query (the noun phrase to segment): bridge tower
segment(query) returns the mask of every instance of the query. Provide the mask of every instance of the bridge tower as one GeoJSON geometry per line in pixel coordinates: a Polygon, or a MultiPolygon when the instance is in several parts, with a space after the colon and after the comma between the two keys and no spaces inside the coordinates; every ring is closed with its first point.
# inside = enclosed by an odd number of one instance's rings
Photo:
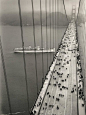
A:
{"type": "Polygon", "coordinates": [[[75,21],[76,15],[76,6],[74,4],[72,7],[72,19],[74,19],[75,21]]]}

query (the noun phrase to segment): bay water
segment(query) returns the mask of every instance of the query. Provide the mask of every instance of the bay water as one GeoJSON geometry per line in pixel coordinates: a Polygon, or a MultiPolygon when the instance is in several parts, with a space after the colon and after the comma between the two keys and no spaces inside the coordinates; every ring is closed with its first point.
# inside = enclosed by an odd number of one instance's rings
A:
{"type": "MultiPolygon", "coordinates": [[[[12,113],[16,113],[22,115],[27,115],[27,109],[28,111],[27,102],[26,90],[25,79],[24,68],[23,55],[18,53],[15,54],[13,51],[15,47],[16,48],[22,47],[21,36],[20,27],[18,26],[11,26],[7,25],[5,26],[1,26],[1,36],[3,48],[3,50],[5,62],[7,77],[9,90],[11,103],[12,111],[12,113]]],[[[32,108],[37,98],[37,94],[36,77],[35,58],[34,52],[33,54],[25,54],[26,66],[28,81],[29,101],[30,105],[30,109],[32,108]]],[[[9,108],[8,104],[6,88],[3,71],[2,64],[0,60],[0,68],[1,72],[0,79],[0,90],[1,94],[0,99],[1,112],[0,114],[8,114],[9,112],[9,108]]],[[[25,26],[24,28],[23,26],[24,42],[25,47],[28,47],[30,44],[33,48],[34,47],[33,28],[32,26],[25,26]]],[[[42,73],[42,53],[38,53],[36,54],[37,58],[37,69],[38,83],[38,87],[39,91],[40,91],[42,84],[42,78],[44,77],[42,73]]],[[[62,27],[56,28],[58,27],[54,28],[54,47],[56,43],[56,46],[55,49],[57,50],[63,36],[66,29],[66,27],[62,27]],[[56,42],[55,41],[55,31],[56,33],[56,42]]],[[[35,30],[36,46],[41,46],[41,28],[40,26],[36,26],[35,30]]],[[[49,68],[47,70],[47,53],[43,53],[44,69],[44,74],[45,76],[49,68]]],[[[46,28],[47,27],[43,26],[43,43],[44,49],[46,46],[46,28]]],[[[48,53],[48,67],[50,66],[52,61],[53,61],[53,53],[48,53]]],[[[50,48],[50,27],[49,26],[47,30],[48,42],[47,48],[50,48]]],[[[51,48],[53,48],[53,28],[51,28],[51,48]]]]}

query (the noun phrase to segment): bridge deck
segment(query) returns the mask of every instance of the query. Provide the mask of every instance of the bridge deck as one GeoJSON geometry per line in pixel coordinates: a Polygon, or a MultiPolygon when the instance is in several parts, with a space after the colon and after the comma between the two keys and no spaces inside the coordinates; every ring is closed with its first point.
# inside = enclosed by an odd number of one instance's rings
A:
{"type": "Polygon", "coordinates": [[[33,110],[33,114],[36,115],[78,115],[78,111],[79,113],[79,115],[85,115],[84,99],[83,88],[82,78],[81,71],[81,66],[79,56],[78,48],[78,44],[76,38],[76,30],[75,23],[71,22],[73,23],[70,23],[63,38],[59,49],[57,53],[53,63],[47,76],[45,82],[41,91],[38,98],[33,110]]]}

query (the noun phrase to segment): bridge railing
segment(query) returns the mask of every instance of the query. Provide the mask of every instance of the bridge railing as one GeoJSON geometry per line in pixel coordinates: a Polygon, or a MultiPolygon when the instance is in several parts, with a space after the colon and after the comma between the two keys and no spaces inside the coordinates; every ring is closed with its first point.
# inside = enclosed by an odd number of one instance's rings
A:
{"type": "Polygon", "coordinates": [[[82,73],[84,77],[84,87],[85,101],[85,106],[86,104],[86,44],[85,46],[86,40],[86,0],[79,0],[79,4],[77,18],[77,22],[76,20],[77,24],[77,33],[79,44],[80,53],[81,59],[82,69],[82,73]]]}

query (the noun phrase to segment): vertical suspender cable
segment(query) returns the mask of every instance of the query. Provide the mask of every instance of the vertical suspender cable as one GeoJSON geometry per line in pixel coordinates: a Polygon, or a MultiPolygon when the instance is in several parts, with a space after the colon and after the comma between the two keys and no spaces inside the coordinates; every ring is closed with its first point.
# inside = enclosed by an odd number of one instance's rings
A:
{"type": "MultiPolygon", "coordinates": [[[[53,0],[53,36],[54,34],[53,41],[53,47],[54,49],[55,41],[55,10],[54,12],[55,9],[54,4],[55,6],[54,1],[56,0],[53,0]]],[[[54,57],[54,51],[53,53],[53,59],[54,57]]]]}
{"type": "Polygon", "coordinates": [[[66,17],[68,22],[69,22],[66,11],[64,0],[63,0],[63,4],[66,17]]]}
{"type": "MultiPolygon", "coordinates": [[[[58,23],[59,19],[59,0],[57,0],[57,33],[59,38],[58,30],[59,32],[58,28],[59,30],[59,21],[58,23]]],[[[58,42],[57,40],[57,44],[60,44],[58,42]]],[[[58,39],[58,38],[57,37],[57,39],[58,39]]]]}
{"type": "Polygon", "coordinates": [[[2,45],[1,38],[0,36],[0,43],[1,55],[2,63],[4,75],[5,82],[7,95],[9,107],[9,111],[11,115],[12,115],[12,111],[10,98],[9,91],[8,83],[6,71],[4,58],[2,45]]]}
{"type": "Polygon", "coordinates": [[[56,1],[56,47],[55,51],[57,51],[57,0],[56,1]]]}
{"type": "Polygon", "coordinates": [[[28,110],[28,114],[30,112],[29,107],[29,98],[28,85],[27,78],[26,65],[25,57],[24,48],[24,43],[23,34],[22,21],[21,11],[20,0],[18,0],[19,13],[20,21],[21,34],[22,45],[23,51],[23,56],[24,66],[25,78],[26,88],[27,98],[28,110]]]}
{"type": "MultiPolygon", "coordinates": [[[[52,0],[52,20],[53,24],[52,22],[53,26],[53,49],[54,47],[54,0],[52,0]]],[[[54,57],[54,51],[53,53],[53,59],[54,57]]]]}
{"type": "MultiPolygon", "coordinates": [[[[34,11],[33,0],[31,0],[32,8],[32,15],[33,27],[33,31],[34,43],[34,49],[36,46],[35,33],[35,28],[34,15],[34,11]]],[[[37,63],[36,50],[35,53],[35,64],[36,76],[36,80],[37,92],[37,96],[38,94],[38,81],[37,68],[37,63]]]]}
{"type": "MultiPolygon", "coordinates": [[[[50,51],[51,49],[51,0],[49,0],[49,6],[50,18],[50,51]]],[[[51,61],[51,52],[50,54],[50,63],[51,61]]]]}
{"type": "MultiPolygon", "coordinates": [[[[86,97],[85,88],[86,84],[85,86],[86,76],[84,79],[84,88],[85,100],[85,115],[86,113],[86,97]]],[[[85,0],[84,5],[85,15],[86,17],[86,0],[85,0]]],[[[86,27],[84,23],[85,31],[86,32],[86,27]]],[[[85,34],[85,39],[86,37],[86,33],[85,34]]],[[[85,55],[86,57],[86,53],[85,51],[85,55]]],[[[86,23],[86,22],[85,21],[85,23],[86,23]]],[[[86,46],[85,47],[86,49],[86,46]]]]}
{"type": "Polygon", "coordinates": [[[55,0],[54,1],[54,48],[55,46],[55,0]]]}
{"type": "Polygon", "coordinates": [[[56,4],[57,5],[56,10],[56,19],[57,29],[56,34],[57,32],[57,37],[56,40],[57,38],[56,42],[56,46],[57,46],[58,34],[58,22],[57,24],[58,18],[57,19],[58,15],[58,0],[55,1],[57,1],[56,4]]]}
{"type": "Polygon", "coordinates": [[[56,20],[56,0],[55,1],[55,50],[56,48],[56,23],[57,25],[56,20]]]}
{"type": "Polygon", "coordinates": [[[56,49],[55,52],[57,49],[57,0],[56,1],[56,49]]]}
{"type": "MultiPolygon", "coordinates": [[[[45,50],[48,50],[48,41],[47,28],[47,0],[45,0],[45,4],[46,16],[46,47],[47,49],[45,50]]],[[[47,53],[47,71],[48,69],[48,51],[47,53]]]]}
{"type": "Polygon", "coordinates": [[[42,73],[43,75],[42,80],[42,84],[43,86],[44,76],[44,66],[43,53],[43,39],[42,26],[42,9],[41,4],[41,0],[40,1],[40,17],[41,29],[41,42],[42,54],[42,73]]]}

